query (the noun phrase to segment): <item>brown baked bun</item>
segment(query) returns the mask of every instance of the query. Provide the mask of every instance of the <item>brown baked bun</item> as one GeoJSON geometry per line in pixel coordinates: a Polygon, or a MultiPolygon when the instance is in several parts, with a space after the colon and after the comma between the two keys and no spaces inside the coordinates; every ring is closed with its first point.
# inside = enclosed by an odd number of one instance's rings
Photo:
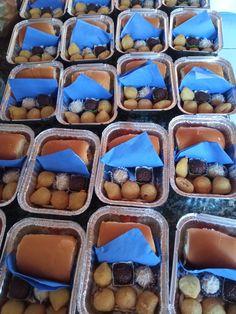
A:
{"type": "MultiPolygon", "coordinates": [[[[146,63],[148,61],[146,60],[133,60],[135,61],[131,61],[125,65],[125,71],[123,72],[127,72],[136,68],[146,63]]],[[[158,61],[152,60],[153,63],[156,64],[162,76],[165,78],[166,74],[167,68],[165,64],[158,61]]]]}
{"type": "Polygon", "coordinates": [[[71,149],[78,155],[79,155],[82,160],[88,165],[91,159],[90,152],[90,146],[88,142],[84,140],[80,140],[76,139],[75,140],[71,139],[63,139],[61,140],[50,140],[46,142],[43,146],[41,150],[41,155],[46,155],[61,151],[67,149],[71,149]]]}
{"type": "Polygon", "coordinates": [[[30,234],[23,237],[17,247],[16,256],[16,262],[17,270],[25,274],[26,274],[42,278],[62,282],[70,282],[71,273],[77,249],[77,241],[73,236],[67,235],[59,235],[37,234],[30,234]]]}
{"type": "Polygon", "coordinates": [[[177,15],[175,19],[175,26],[181,25],[183,23],[190,19],[197,14],[193,13],[185,13],[181,15],[177,15]]]}
{"type": "MultiPolygon", "coordinates": [[[[155,27],[158,28],[160,25],[160,19],[156,17],[154,17],[144,16],[145,19],[149,22],[155,27]]],[[[130,18],[128,15],[127,17],[123,18],[121,22],[121,26],[124,27],[127,23],[130,18]]]]}
{"type": "Polygon", "coordinates": [[[36,66],[32,68],[27,68],[20,71],[16,74],[16,78],[39,78],[52,79],[56,79],[56,73],[55,68],[54,68],[50,66],[40,67],[42,66],[36,66]]]}
{"type": "Polygon", "coordinates": [[[225,234],[221,232],[210,229],[191,228],[187,230],[186,239],[184,250],[184,254],[187,262],[192,266],[199,268],[215,268],[229,268],[236,269],[236,238],[225,234]]]}
{"type": "Polygon", "coordinates": [[[50,24],[46,23],[42,23],[38,22],[40,23],[34,23],[27,26],[22,27],[19,31],[18,38],[19,45],[21,48],[24,40],[24,36],[25,37],[26,30],[28,26],[39,30],[47,33],[53,35],[55,35],[55,31],[54,27],[50,24]]]}
{"type": "Polygon", "coordinates": [[[131,222],[123,223],[111,221],[107,221],[105,222],[103,221],[100,226],[99,230],[99,234],[97,244],[98,248],[99,247],[103,246],[121,235],[132,229],[137,228],[141,231],[144,236],[154,252],[156,252],[155,244],[153,239],[152,232],[149,226],[139,223],[133,223],[131,222]]]}
{"type": "Polygon", "coordinates": [[[110,74],[106,71],[95,71],[87,70],[89,71],[79,72],[74,72],[71,77],[71,81],[72,83],[76,80],[79,75],[83,73],[85,75],[94,80],[102,86],[107,90],[110,91],[110,86],[111,82],[110,74]]]}
{"type": "Polygon", "coordinates": [[[199,67],[202,68],[207,69],[222,77],[224,77],[224,74],[222,66],[219,64],[214,63],[200,62],[191,62],[183,67],[180,71],[181,76],[182,80],[186,74],[189,73],[190,70],[195,67],[199,67]]]}
{"type": "Polygon", "coordinates": [[[204,141],[215,142],[219,143],[222,147],[224,150],[225,146],[225,138],[223,134],[218,130],[213,128],[205,127],[179,127],[175,135],[177,145],[179,150],[181,150],[204,141]]]}
{"type": "Polygon", "coordinates": [[[85,22],[89,23],[98,27],[105,31],[107,31],[107,27],[108,28],[106,23],[98,21],[92,20],[85,20],[85,22]]]}
{"type": "MultiPolygon", "coordinates": [[[[139,134],[127,134],[115,138],[108,143],[108,150],[112,149],[112,148],[117,146],[133,138],[139,134]]],[[[149,135],[149,137],[152,143],[155,150],[159,155],[160,152],[160,143],[158,137],[153,135],[149,135]]]]}
{"type": "Polygon", "coordinates": [[[28,147],[29,144],[24,135],[20,134],[12,133],[0,133],[0,159],[10,160],[17,159],[22,157],[26,154],[28,147]]]}

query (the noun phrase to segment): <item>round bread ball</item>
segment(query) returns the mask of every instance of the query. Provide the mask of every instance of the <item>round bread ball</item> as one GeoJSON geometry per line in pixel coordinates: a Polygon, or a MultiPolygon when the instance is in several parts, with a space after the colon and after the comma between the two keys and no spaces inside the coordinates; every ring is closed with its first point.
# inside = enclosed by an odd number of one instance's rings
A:
{"type": "Polygon", "coordinates": [[[104,184],[104,188],[107,195],[109,199],[114,200],[121,200],[122,196],[121,195],[121,190],[119,185],[113,182],[105,181],[104,184]]]}
{"type": "Polygon", "coordinates": [[[42,108],[41,111],[41,118],[47,118],[53,114],[55,110],[53,106],[46,106],[42,108]]]}
{"type": "Polygon", "coordinates": [[[9,109],[9,114],[11,119],[14,120],[22,120],[27,119],[27,112],[26,108],[22,107],[10,106],[9,109]]]}
{"type": "Polygon", "coordinates": [[[100,111],[96,116],[96,122],[98,123],[102,123],[106,122],[110,120],[110,118],[109,114],[104,110],[100,111]]]}
{"type": "Polygon", "coordinates": [[[157,295],[150,291],[146,290],[139,295],[138,298],[136,306],[136,310],[137,314],[154,314],[159,301],[159,299],[157,295]]]}
{"type": "Polygon", "coordinates": [[[17,188],[17,182],[11,182],[7,183],[3,188],[2,193],[2,199],[6,201],[11,199],[15,193],[17,188]]]}
{"type": "Polygon", "coordinates": [[[108,288],[105,288],[98,291],[94,294],[93,303],[94,308],[98,311],[105,312],[109,312],[113,310],[115,305],[115,299],[114,294],[112,290],[108,288]]]}
{"type": "Polygon", "coordinates": [[[83,112],[81,116],[81,123],[94,123],[96,121],[96,117],[94,113],[89,111],[85,111],[87,112],[83,112]]]}
{"type": "Polygon", "coordinates": [[[187,100],[189,101],[184,101],[183,108],[186,111],[190,113],[197,113],[198,109],[198,107],[197,102],[192,100],[187,100]]]}
{"type": "Polygon", "coordinates": [[[222,301],[216,298],[207,298],[203,300],[202,305],[202,314],[226,314],[226,310],[225,312],[222,301]]]}
{"type": "Polygon", "coordinates": [[[138,90],[134,87],[124,87],[124,95],[126,99],[136,99],[138,95],[138,90]]]}
{"type": "Polygon", "coordinates": [[[141,186],[141,198],[147,202],[151,202],[155,201],[155,200],[157,196],[157,190],[155,186],[153,185],[155,184],[148,183],[141,186]]]}
{"type": "Polygon", "coordinates": [[[69,202],[69,196],[67,192],[63,191],[53,191],[52,194],[51,200],[50,202],[52,206],[56,209],[64,210],[67,209],[69,202]]]}
{"type": "Polygon", "coordinates": [[[194,189],[196,193],[204,194],[208,194],[211,193],[212,187],[212,185],[210,179],[206,177],[202,176],[199,176],[195,178],[192,183],[193,183],[194,189]]]}
{"type": "Polygon", "coordinates": [[[66,112],[64,113],[66,121],[71,124],[78,123],[80,123],[80,118],[78,114],[71,112],[67,111],[69,112],[66,112]]]}
{"type": "Polygon", "coordinates": [[[23,314],[24,312],[24,307],[25,307],[24,303],[13,299],[12,300],[8,300],[2,307],[1,310],[1,314],[23,314]]]}
{"type": "Polygon", "coordinates": [[[222,176],[218,176],[213,179],[212,188],[212,193],[214,194],[218,194],[223,195],[228,194],[230,193],[232,188],[231,185],[230,180],[227,178],[222,176]]]}
{"type": "Polygon", "coordinates": [[[42,206],[47,205],[49,204],[51,196],[51,194],[50,190],[45,187],[40,187],[40,188],[33,192],[30,197],[30,202],[33,204],[42,206]]]}
{"type": "Polygon", "coordinates": [[[213,113],[214,109],[212,105],[208,103],[203,103],[199,105],[198,108],[198,113],[213,113]]]}
{"type": "Polygon", "coordinates": [[[117,290],[115,296],[115,302],[117,306],[121,309],[127,310],[132,308],[135,307],[136,303],[136,291],[131,287],[122,287],[117,290]]]}
{"type": "Polygon", "coordinates": [[[101,287],[105,287],[109,285],[111,283],[112,279],[112,272],[108,264],[104,262],[105,263],[100,264],[96,269],[93,276],[94,280],[97,285],[101,287]]]}
{"type": "Polygon", "coordinates": [[[148,109],[152,109],[153,106],[151,101],[148,99],[140,99],[138,102],[138,109],[146,109],[144,110],[148,109]]]}
{"type": "Polygon", "coordinates": [[[54,182],[56,175],[55,173],[47,171],[44,171],[40,172],[40,173],[37,178],[37,188],[42,187],[51,187],[54,182]]]}
{"type": "Polygon", "coordinates": [[[38,108],[33,108],[27,112],[27,119],[39,119],[41,118],[40,111],[38,108]]]}
{"type": "Polygon", "coordinates": [[[124,103],[124,107],[130,110],[132,110],[137,109],[138,105],[138,102],[134,99],[127,99],[129,100],[125,100],[124,103]]]}
{"type": "Polygon", "coordinates": [[[202,314],[202,307],[200,303],[196,300],[194,299],[184,299],[182,303],[180,305],[181,314],[202,314]]]}
{"type": "Polygon", "coordinates": [[[123,197],[123,198],[131,200],[139,198],[140,192],[140,188],[137,182],[130,181],[126,181],[122,186],[121,189],[121,193],[123,197]]]}
{"type": "Polygon", "coordinates": [[[179,280],[179,288],[184,295],[184,296],[195,299],[197,298],[199,294],[201,289],[199,280],[196,276],[188,275],[183,277],[179,280]]]}
{"type": "Polygon", "coordinates": [[[107,100],[101,100],[100,102],[99,100],[98,111],[98,112],[102,111],[106,111],[107,113],[111,113],[112,109],[112,107],[111,103],[107,100]]]}
{"type": "Polygon", "coordinates": [[[30,304],[26,309],[24,313],[25,314],[45,314],[46,310],[46,308],[44,304],[34,303],[35,304],[30,304]]]}

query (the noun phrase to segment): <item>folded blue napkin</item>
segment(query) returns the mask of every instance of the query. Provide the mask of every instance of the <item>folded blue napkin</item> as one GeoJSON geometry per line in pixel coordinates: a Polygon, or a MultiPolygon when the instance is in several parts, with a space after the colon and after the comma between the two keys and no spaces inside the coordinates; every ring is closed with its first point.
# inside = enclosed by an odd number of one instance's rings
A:
{"type": "Polygon", "coordinates": [[[109,6],[110,2],[110,0],[75,0],[74,3],[75,6],[78,3],[93,4],[95,4],[101,6],[109,6]]]}
{"type": "Polygon", "coordinates": [[[153,87],[166,88],[166,85],[164,80],[159,70],[158,66],[151,61],[148,61],[147,63],[120,76],[119,78],[119,82],[124,86],[130,86],[138,88],[145,87],[153,87]]]}
{"type": "Polygon", "coordinates": [[[33,8],[38,8],[43,9],[41,8],[46,8],[50,7],[53,10],[59,8],[63,9],[65,5],[65,3],[61,0],[55,0],[51,1],[45,0],[36,0],[35,2],[30,4],[30,7],[33,8]]]}
{"type": "Polygon", "coordinates": [[[6,256],[6,265],[9,272],[15,276],[29,283],[33,287],[43,291],[52,291],[64,288],[70,287],[70,285],[69,284],[65,284],[58,282],[35,277],[29,275],[25,275],[17,271],[16,266],[16,259],[15,254],[12,253],[6,256]]]}
{"type": "Polygon", "coordinates": [[[182,80],[180,86],[180,90],[181,92],[184,87],[188,87],[193,90],[201,90],[206,91],[209,93],[224,93],[233,88],[234,86],[233,84],[229,82],[221,76],[217,75],[211,71],[210,70],[198,67],[194,67],[182,80]]]}
{"type": "Polygon", "coordinates": [[[112,96],[112,94],[94,80],[90,78],[83,74],[80,74],[74,82],[65,88],[64,89],[64,97],[66,101],[66,99],[73,100],[82,100],[87,98],[102,99],[110,99],[112,96]]]}
{"type": "Polygon", "coordinates": [[[182,263],[182,262],[179,261],[178,265],[178,269],[181,274],[182,272],[195,275],[203,273],[210,273],[216,276],[218,276],[226,279],[230,279],[234,281],[236,281],[236,271],[235,269],[219,268],[209,268],[198,270],[190,270],[184,267],[182,263]]]}
{"type": "Polygon", "coordinates": [[[33,47],[38,46],[43,46],[45,47],[52,46],[56,47],[58,45],[59,37],[55,35],[52,35],[34,28],[28,26],[26,30],[26,31],[22,47],[22,49],[27,50],[31,50],[33,47]]]}
{"type": "Polygon", "coordinates": [[[209,163],[230,164],[234,163],[228,155],[218,143],[214,142],[202,142],[195,145],[194,145],[182,150],[176,155],[175,160],[177,161],[183,157],[186,157],[200,159],[205,161],[209,163]]]}
{"type": "Polygon", "coordinates": [[[157,256],[152,249],[140,230],[136,228],[130,230],[103,246],[98,248],[95,247],[95,251],[99,262],[106,262],[110,263],[121,262],[129,262],[129,261],[149,266],[154,266],[160,263],[160,257],[157,256]]]}
{"type": "Polygon", "coordinates": [[[23,158],[12,160],[0,160],[0,167],[16,168],[20,168],[22,167],[24,162],[26,158],[27,157],[21,157],[23,158]]]}
{"type": "Polygon", "coordinates": [[[90,174],[87,168],[87,167],[81,158],[71,149],[68,149],[54,153],[42,156],[37,156],[37,160],[42,168],[47,171],[58,172],[63,172],[67,173],[80,174],[84,176],[90,176],[90,174]]]}
{"type": "Polygon", "coordinates": [[[226,152],[232,160],[236,165],[236,144],[231,144],[227,149],[226,147],[226,152]]]}
{"type": "Polygon", "coordinates": [[[138,13],[134,13],[130,18],[126,24],[121,32],[121,33],[120,37],[123,38],[126,34],[130,35],[133,39],[134,40],[145,40],[151,37],[160,37],[161,33],[162,33],[162,29],[155,28],[152,24],[145,19],[142,15],[138,13]]]}
{"type": "Polygon", "coordinates": [[[78,19],[74,28],[70,39],[70,43],[75,43],[80,49],[87,48],[94,48],[95,45],[105,45],[111,42],[111,34],[106,32],[99,27],[78,19]]]}
{"type": "Polygon", "coordinates": [[[9,79],[8,82],[11,88],[11,91],[17,101],[21,101],[25,98],[36,98],[39,94],[51,95],[57,92],[58,84],[57,80],[53,79],[48,79],[26,78],[17,78],[15,79],[9,79]]]}
{"type": "Polygon", "coordinates": [[[185,36],[190,36],[202,38],[206,38],[212,40],[216,38],[217,36],[217,32],[215,27],[207,11],[203,11],[202,13],[196,15],[190,19],[180,25],[179,25],[173,29],[173,36],[175,37],[181,34],[185,36]]]}
{"type": "Polygon", "coordinates": [[[162,167],[163,163],[155,150],[149,137],[147,133],[148,132],[144,132],[138,135],[131,139],[113,148],[109,151],[101,158],[101,162],[107,165],[114,167],[135,167],[139,166],[154,167],[162,167]]]}

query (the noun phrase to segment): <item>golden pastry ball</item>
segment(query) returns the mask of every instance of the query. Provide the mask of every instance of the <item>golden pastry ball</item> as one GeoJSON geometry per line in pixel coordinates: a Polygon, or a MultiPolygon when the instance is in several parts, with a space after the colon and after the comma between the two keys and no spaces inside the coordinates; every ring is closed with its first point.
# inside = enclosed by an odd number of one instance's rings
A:
{"type": "Polygon", "coordinates": [[[105,181],[104,186],[105,191],[109,199],[114,200],[120,200],[122,199],[121,190],[119,185],[115,183],[107,181],[105,181]]]}
{"type": "Polygon", "coordinates": [[[70,291],[67,289],[65,288],[64,288],[57,290],[53,291],[49,291],[49,299],[52,306],[55,311],[57,311],[61,309],[63,307],[69,302],[70,298],[70,291]]]}
{"type": "Polygon", "coordinates": [[[154,314],[159,301],[159,299],[157,295],[150,291],[147,290],[143,292],[138,296],[136,307],[137,314],[154,314]]]}
{"type": "Polygon", "coordinates": [[[136,99],[138,95],[138,90],[134,87],[124,87],[124,95],[126,99],[136,99]]]}
{"type": "Polygon", "coordinates": [[[147,184],[143,184],[141,187],[141,197],[144,201],[148,202],[152,202],[155,201],[155,200],[157,196],[157,190],[155,186],[153,185],[155,184],[148,183],[147,184]]]}
{"type": "Polygon", "coordinates": [[[40,188],[33,192],[30,197],[30,202],[34,204],[34,205],[38,205],[42,206],[50,204],[51,194],[50,190],[45,187],[40,187],[40,188]]]}
{"type": "Polygon", "coordinates": [[[109,114],[104,110],[100,111],[96,116],[96,122],[98,123],[102,123],[106,122],[110,120],[110,118],[109,114]]]}
{"type": "Polygon", "coordinates": [[[41,118],[47,118],[53,114],[55,110],[56,109],[52,106],[46,106],[42,108],[41,111],[41,118]]]}
{"type": "Polygon", "coordinates": [[[194,114],[198,112],[198,107],[197,102],[192,100],[187,100],[189,101],[184,101],[183,108],[186,111],[190,113],[194,113],[194,114]]]}
{"type": "MultiPolygon", "coordinates": [[[[192,299],[184,299],[182,303],[180,305],[181,314],[202,314],[202,307],[200,303],[196,300],[192,299]]],[[[216,314],[215,312],[214,314],[216,314]]]]}
{"type": "Polygon", "coordinates": [[[203,194],[207,194],[211,193],[212,188],[212,184],[209,178],[207,177],[202,176],[198,176],[193,180],[193,184],[195,192],[198,193],[203,194]]]}
{"type": "Polygon", "coordinates": [[[40,172],[40,173],[37,178],[37,188],[42,187],[51,187],[53,184],[55,180],[56,174],[52,172],[47,171],[44,171],[40,172]]]}
{"type": "Polygon", "coordinates": [[[144,109],[144,110],[148,109],[152,109],[153,106],[151,101],[148,99],[140,99],[138,102],[138,109],[142,109],[140,110],[144,109]]]}
{"type": "Polygon", "coordinates": [[[69,196],[67,192],[63,191],[53,191],[52,194],[50,202],[52,206],[56,209],[63,210],[67,209],[67,208],[69,204],[69,196]]]}
{"type": "Polygon", "coordinates": [[[24,312],[24,303],[13,299],[12,300],[8,300],[2,307],[1,310],[1,314],[23,314],[24,312]]]}
{"type": "Polygon", "coordinates": [[[111,269],[108,264],[104,262],[105,263],[100,264],[96,269],[93,275],[94,281],[99,287],[105,287],[111,284],[112,280],[112,273],[111,269]]]}
{"type": "Polygon", "coordinates": [[[202,313],[205,314],[226,314],[226,312],[224,308],[222,300],[215,298],[207,298],[202,301],[202,313]]]}
{"type": "Polygon", "coordinates": [[[179,288],[184,295],[184,296],[195,299],[197,298],[201,290],[200,282],[198,278],[196,276],[188,275],[183,277],[179,280],[179,288]]]}
{"type": "Polygon", "coordinates": [[[185,158],[181,158],[177,163],[175,169],[176,175],[179,177],[183,177],[183,178],[187,177],[188,173],[188,157],[183,157],[185,158]]]}
{"type": "Polygon", "coordinates": [[[13,120],[22,120],[27,119],[27,112],[26,108],[22,107],[10,106],[9,109],[10,118],[13,120]]]}
{"type": "Polygon", "coordinates": [[[204,103],[203,103],[198,106],[198,113],[213,113],[214,109],[212,105],[206,102],[204,103]]]}
{"type": "Polygon", "coordinates": [[[33,304],[30,304],[26,309],[24,313],[25,314],[45,314],[46,310],[46,309],[45,305],[37,303],[33,304]]]}
{"type": "Polygon", "coordinates": [[[131,181],[127,181],[122,185],[121,189],[121,193],[123,198],[131,200],[139,198],[140,194],[140,188],[137,182],[131,181]]]}
{"type": "Polygon", "coordinates": [[[228,194],[230,193],[232,188],[231,185],[230,180],[227,178],[222,176],[218,176],[213,179],[212,188],[212,193],[214,194],[218,194],[223,195],[228,194]]]}
{"type": "Polygon", "coordinates": [[[186,193],[193,193],[194,191],[194,186],[188,179],[181,177],[177,177],[176,180],[176,184],[178,188],[182,191],[186,193]]]}
{"type": "Polygon", "coordinates": [[[64,113],[66,121],[71,124],[78,123],[80,123],[80,118],[78,114],[71,112],[67,111],[69,112],[66,112],[64,113]]]}
{"type": "Polygon", "coordinates": [[[138,102],[134,99],[127,99],[129,100],[125,100],[123,106],[128,109],[131,110],[137,109],[138,107],[138,102]]]}
{"type": "Polygon", "coordinates": [[[103,288],[105,289],[98,290],[94,295],[93,302],[94,308],[98,311],[105,312],[109,312],[113,310],[115,305],[115,299],[114,294],[112,290],[108,288],[103,288]]]}
{"type": "Polygon", "coordinates": [[[87,112],[83,112],[81,116],[81,123],[92,123],[96,122],[96,117],[94,113],[90,111],[85,111],[87,112]]]}
{"type": "Polygon", "coordinates": [[[2,199],[6,201],[11,199],[15,193],[17,188],[17,182],[11,182],[7,183],[3,188],[2,193],[2,199]]]}
{"type": "Polygon", "coordinates": [[[115,294],[115,302],[117,306],[121,309],[125,310],[132,309],[136,304],[136,298],[137,300],[136,291],[131,287],[122,287],[118,289],[115,294]]]}
{"type": "Polygon", "coordinates": [[[27,113],[27,119],[40,119],[41,117],[40,110],[37,108],[34,108],[30,109],[27,113]]]}
{"type": "Polygon", "coordinates": [[[65,307],[64,307],[57,311],[54,311],[54,310],[51,306],[47,308],[46,314],[66,314],[68,313],[68,309],[65,307]]]}
{"type": "Polygon", "coordinates": [[[107,113],[111,113],[112,111],[112,107],[111,103],[107,100],[101,100],[100,102],[99,100],[98,111],[98,112],[102,111],[106,111],[107,113]]]}
{"type": "Polygon", "coordinates": [[[82,191],[77,192],[73,192],[69,194],[69,205],[68,209],[71,210],[75,210],[79,209],[83,207],[87,199],[87,192],[82,190],[82,191]]]}

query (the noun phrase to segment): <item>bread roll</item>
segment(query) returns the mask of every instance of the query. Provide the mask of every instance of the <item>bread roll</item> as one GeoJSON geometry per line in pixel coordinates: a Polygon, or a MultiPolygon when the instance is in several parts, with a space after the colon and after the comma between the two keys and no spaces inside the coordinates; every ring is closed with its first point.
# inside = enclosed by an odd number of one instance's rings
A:
{"type": "MultiPolygon", "coordinates": [[[[130,62],[126,64],[124,73],[125,72],[127,72],[140,66],[146,63],[148,61],[146,60],[133,60],[135,61],[130,61],[130,62]]],[[[167,68],[165,64],[158,61],[152,60],[153,63],[156,64],[162,76],[165,78],[166,74],[167,68]]]]}
{"type": "Polygon", "coordinates": [[[216,142],[220,144],[224,150],[225,146],[225,138],[223,134],[218,130],[213,128],[205,127],[179,127],[175,135],[177,145],[179,150],[181,150],[190,146],[193,145],[197,144],[204,141],[212,142],[216,142]]]}
{"type": "Polygon", "coordinates": [[[175,26],[181,25],[183,23],[190,19],[197,14],[193,13],[185,13],[181,15],[177,15],[175,19],[175,26]]]}
{"type": "Polygon", "coordinates": [[[16,262],[17,270],[25,274],[46,279],[62,282],[69,282],[71,277],[71,273],[77,249],[77,241],[73,236],[67,235],[59,235],[37,234],[30,234],[23,237],[17,247],[16,258],[16,262]]]}
{"type": "Polygon", "coordinates": [[[191,228],[187,230],[186,239],[184,250],[184,254],[187,262],[192,266],[198,268],[212,268],[216,267],[221,268],[229,268],[236,269],[236,238],[225,234],[221,232],[210,229],[191,228]]]}
{"type": "MultiPolygon", "coordinates": [[[[108,143],[108,150],[112,149],[112,148],[121,144],[133,138],[139,134],[127,134],[115,138],[108,143]]],[[[149,137],[152,143],[155,150],[159,155],[160,152],[160,145],[159,140],[157,136],[149,135],[149,137]]]]}
{"type": "Polygon", "coordinates": [[[35,67],[23,69],[16,74],[16,78],[39,78],[52,79],[56,79],[56,70],[54,67],[50,66],[45,66],[43,67],[39,66],[35,66],[35,67]]]}
{"type": "Polygon", "coordinates": [[[84,21],[90,24],[94,25],[100,28],[105,31],[107,31],[107,27],[108,28],[106,23],[98,21],[92,20],[86,20],[84,21]]]}
{"type": "Polygon", "coordinates": [[[53,35],[55,35],[55,31],[54,26],[48,23],[42,23],[38,22],[40,23],[34,23],[23,27],[19,30],[18,39],[19,45],[21,48],[24,40],[26,30],[28,26],[39,30],[47,33],[53,35]]]}
{"type": "Polygon", "coordinates": [[[103,221],[100,226],[98,239],[97,244],[98,248],[108,243],[123,234],[132,229],[137,228],[141,231],[147,241],[154,252],[156,252],[155,244],[153,239],[152,232],[149,226],[139,223],[131,223],[133,222],[127,223],[122,223],[118,222],[110,221],[105,222],[103,221]]]}
{"type": "Polygon", "coordinates": [[[0,133],[0,159],[5,160],[12,160],[17,159],[22,157],[26,154],[28,147],[29,144],[24,135],[20,134],[12,133],[0,133]]]}
{"type": "Polygon", "coordinates": [[[191,62],[183,67],[180,71],[181,76],[182,80],[184,77],[192,68],[197,67],[198,67],[210,70],[211,71],[217,75],[224,77],[224,74],[222,66],[219,64],[214,63],[200,62],[191,62]]]}
{"type": "Polygon", "coordinates": [[[41,150],[41,155],[46,155],[68,149],[72,149],[76,154],[80,156],[80,158],[86,163],[84,164],[89,164],[90,160],[91,160],[90,151],[90,146],[88,142],[84,140],[80,140],[76,139],[75,140],[71,139],[67,140],[66,139],[62,140],[50,140],[46,142],[43,146],[41,150]]]}
{"type": "MultiPolygon", "coordinates": [[[[145,19],[155,27],[158,28],[160,27],[160,19],[156,17],[146,16],[144,16],[145,19]]],[[[121,26],[124,27],[127,23],[130,18],[128,15],[127,17],[123,18],[121,22],[121,26]]]]}
{"type": "Polygon", "coordinates": [[[107,90],[110,91],[110,86],[111,80],[109,72],[105,71],[95,71],[87,70],[89,71],[79,72],[74,72],[71,77],[71,82],[74,82],[81,73],[82,75],[82,73],[90,78],[94,80],[102,86],[107,90]]]}

